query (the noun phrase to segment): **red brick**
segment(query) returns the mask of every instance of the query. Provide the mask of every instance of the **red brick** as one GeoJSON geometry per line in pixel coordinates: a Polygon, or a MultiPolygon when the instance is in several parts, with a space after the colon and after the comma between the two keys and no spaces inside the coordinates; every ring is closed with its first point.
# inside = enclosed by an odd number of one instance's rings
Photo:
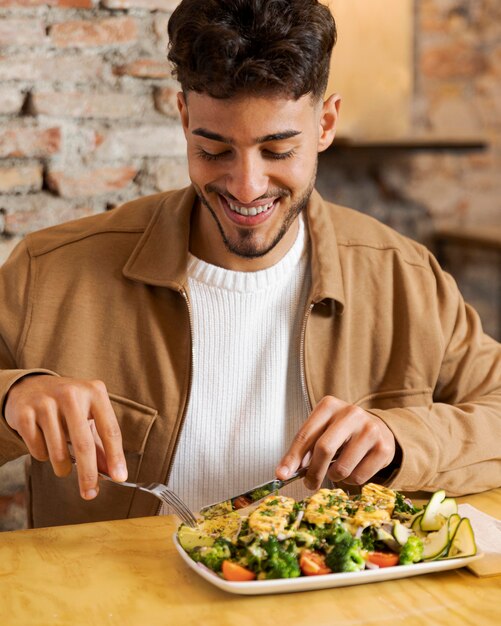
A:
{"type": "Polygon", "coordinates": [[[74,207],[70,202],[46,193],[21,196],[10,196],[0,197],[0,208],[4,210],[5,233],[9,235],[22,236],[28,233],[64,222],[93,214],[95,210],[87,206],[74,207]]]}
{"type": "Polygon", "coordinates": [[[167,78],[171,76],[171,67],[169,63],[165,61],[161,61],[153,59],[143,58],[145,59],[138,59],[129,63],[114,68],[114,73],[118,75],[126,75],[138,78],[151,78],[156,79],[167,78]]]}
{"type": "Polygon", "coordinates": [[[167,26],[169,18],[166,14],[160,14],[155,16],[154,23],[154,30],[162,50],[166,51],[168,42],[167,26]]]}
{"type": "Polygon", "coordinates": [[[190,182],[188,170],[188,166],[186,158],[176,158],[157,160],[152,170],[155,181],[155,185],[158,190],[163,191],[187,186],[190,182]]]}
{"type": "Polygon", "coordinates": [[[102,94],[75,92],[69,93],[63,92],[34,93],[32,100],[33,111],[37,115],[46,115],[60,117],[121,119],[132,117],[144,113],[148,103],[145,97],[129,94],[122,94],[112,93],[102,94]]]}
{"type": "Polygon", "coordinates": [[[431,78],[441,79],[462,78],[473,78],[485,70],[487,66],[485,58],[483,54],[470,45],[464,42],[456,42],[452,44],[438,45],[430,48],[424,52],[421,58],[421,67],[423,74],[431,78]]]}
{"type": "Polygon", "coordinates": [[[79,83],[102,79],[105,66],[101,57],[87,56],[83,59],[79,56],[68,56],[43,57],[30,55],[28,56],[12,56],[0,58],[0,80],[25,81],[53,81],[79,83]]]}
{"type": "Polygon", "coordinates": [[[50,30],[50,37],[52,42],[55,46],[64,48],[71,47],[80,47],[109,46],[132,43],[138,40],[137,25],[134,19],[127,17],[117,17],[101,20],[76,20],[55,24],[50,30]]]}
{"type": "Polygon", "coordinates": [[[167,125],[155,126],[149,125],[126,129],[116,129],[103,133],[101,142],[95,152],[95,156],[106,160],[121,159],[127,159],[135,157],[167,157],[184,156],[186,152],[186,142],[180,125],[167,125]]]}
{"type": "Polygon", "coordinates": [[[32,19],[16,19],[0,18],[0,46],[33,45],[43,44],[46,40],[44,21],[32,19]]]}
{"type": "Polygon", "coordinates": [[[20,7],[25,8],[47,6],[56,8],[85,9],[93,8],[93,0],[0,0],[0,8],[15,8],[20,7]]]}
{"type": "Polygon", "coordinates": [[[9,127],[8,129],[0,128],[0,158],[16,157],[44,157],[52,155],[60,151],[61,145],[61,129],[56,127],[44,129],[29,127],[9,127]]]}
{"type": "Polygon", "coordinates": [[[124,166],[122,167],[106,167],[90,170],[83,170],[70,172],[59,170],[50,171],[47,177],[47,182],[50,188],[61,196],[67,198],[94,196],[113,192],[127,187],[138,173],[137,168],[124,166]]]}
{"type": "Polygon", "coordinates": [[[177,119],[179,115],[177,105],[177,94],[179,91],[179,87],[163,87],[155,89],[154,96],[155,106],[158,111],[169,117],[177,119]]]}
{"type": "Polygon", "coordinates": [[[32,166],[24,166],[0,168],[0,193],[6,193],[38,191],[42,188],[42,169],[41,165],[34,165],[32,166]]]}
{"type": "Polygon", "coordinates": [[[24,94],[18,90],[5,88],[0,88],[0,114],[4,115],[7,114],[15,114],[19,113],[22,107],[24,99],[24,94]]]}
{"type": "Polygon", "coordinates": [[[176,8],[179,3],[179,0],[102,0],[101,3],[103,7],[110,9],[129,9],[138,8],[171,12],[176,8]]]}

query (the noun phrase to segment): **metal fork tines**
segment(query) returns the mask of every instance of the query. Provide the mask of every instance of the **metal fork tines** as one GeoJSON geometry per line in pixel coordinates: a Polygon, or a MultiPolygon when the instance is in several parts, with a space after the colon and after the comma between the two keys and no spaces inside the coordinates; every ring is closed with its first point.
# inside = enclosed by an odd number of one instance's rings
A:
{"type": "MultiPolygon", "coordinates": [[[[165,485],[161,483],[147,483],[119,482],[114,480],[107,474],[103,472],[98,472],[100,477],[117,485],[141,490],[154,496],[171,507],[182,521],[189,526],[194,528],[197,524],[197,520],[194,514],[179,496],[165,485]]],[[[71,461],[76,465],[75,457],[71,456],[71,461]]]]}
{"type": "MultiPolygon", "coordinates": [[[[132,485],[145,492],[150,493],[172,507],[172,508],[184,523],[189,526],[194,527],[197,525],[197,520],[195,516],[185,503],[177,494],[162,483],[152,483],[148,484],[140,483],[130,483],[131,487],[132,485]]],[[[127,484],[125,483],[116,483],[119,484],[127,484]]]]}

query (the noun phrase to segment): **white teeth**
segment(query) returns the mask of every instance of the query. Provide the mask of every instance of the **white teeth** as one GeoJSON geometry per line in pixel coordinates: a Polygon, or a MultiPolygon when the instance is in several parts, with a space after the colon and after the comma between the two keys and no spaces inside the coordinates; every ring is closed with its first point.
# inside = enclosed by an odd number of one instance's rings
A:
{"type": "Polygon", "coordinates": [[[246,216],[254,216],[259,214],[272,208],[274,201],[266,205],[262,205],[258,207],[253,207],[247,208],[236,205],[228,202],[231,210],[241,215],[246,216]]]}

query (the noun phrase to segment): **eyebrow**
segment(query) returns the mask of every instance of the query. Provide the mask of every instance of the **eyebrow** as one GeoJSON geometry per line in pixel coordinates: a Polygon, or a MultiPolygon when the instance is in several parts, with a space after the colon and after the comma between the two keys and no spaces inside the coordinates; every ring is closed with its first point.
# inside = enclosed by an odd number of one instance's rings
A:
{"type": "MultiPolygon", "coordinates": [[[[301,134],[301,131],[291,130],[293,129],[262,136],[255,139],[253,143],[258,144],[288,139],[301,134]]],[[[234,140],[203,128],[197,128],[192,131],[192,134],[206,138],[215,141],[224,143],[230,145],[234,145],[234,140]]]]}

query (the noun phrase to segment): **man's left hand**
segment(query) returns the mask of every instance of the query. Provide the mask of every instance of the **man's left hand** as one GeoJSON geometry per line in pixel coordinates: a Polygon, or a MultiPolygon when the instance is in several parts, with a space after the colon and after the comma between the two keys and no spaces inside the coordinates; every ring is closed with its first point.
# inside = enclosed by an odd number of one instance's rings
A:
{"type": "Polygon", "coordinates": [[[326,476],[333,481],[357,485],[363,484],[378,472],[390,464],[395,456],[396,446],[394,435],[382,420],[357,406],[349,404],[332,396],[325,396],[318,404],[296,435],[288,451],[279,464],[276,473],[280,479],[286,479],[300,468],[306,456],[310,456],[308,473],[305,478],[305,484],[309,489],[317,490],[326,476]],[[330,469],[329,463],[337,456],[330,469]]]}

